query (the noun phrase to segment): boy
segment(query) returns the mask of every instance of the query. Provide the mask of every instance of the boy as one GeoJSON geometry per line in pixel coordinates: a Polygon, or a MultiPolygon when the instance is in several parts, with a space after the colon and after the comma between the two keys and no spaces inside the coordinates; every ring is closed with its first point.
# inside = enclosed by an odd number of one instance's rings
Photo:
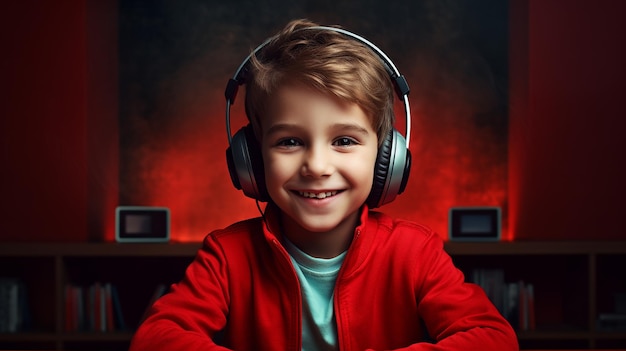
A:
{"type": "MultiPolygon", "coordinates": [[[[246,87],[246,109],[250,123],[244,138],[245,165],[229,154],[229,166],[234,183],[248,195],[269,203],[261,217],[241,222],[209,234],[182,280],[152,306],[150,314],[138,329],[131,343],[131,350],[391,350],[519,350],[515,333],[478,286],[464,283],[464,277],[444,251],[441,238],[427,228],[412,222],[392,219],[370,209],[386,202],[378,199],[379,164],[388,162],[395,154],[380,156],[393,131],[393,87],[388,68],[372,48],[340,32],[322,28],[306,20],[291,21],[276,37],[253,52],[243,71],[246,87]]],[[[231,148],[238,142],[238,132],[231,142],[231,148]]],[[[228,149],[236,158],[240,151],[228,149]]]]}

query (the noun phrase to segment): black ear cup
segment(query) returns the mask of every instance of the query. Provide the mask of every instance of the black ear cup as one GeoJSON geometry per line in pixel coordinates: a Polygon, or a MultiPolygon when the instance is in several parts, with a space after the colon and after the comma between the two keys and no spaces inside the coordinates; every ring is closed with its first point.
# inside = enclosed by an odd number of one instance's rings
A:
{"type": "Polygon", "coordinates": [[[231,145],[226,151],[226,155],[229,173],[233,184],[236,188],[243,191],[245,195],[254,199],[265,202],[269,201],[269,196],[265,184],[265,177],[261,152],[260,147],[255,137],[251,125],[247,125],[236,132],[232,139],[231,145]]]}
{"type": "MultiPolygon", "coordinates": [[[[372,188],[366,202],[369,208],[379,207],[394,200],[397,195],[403,192],[407,184],[411,163],[411,156],[409,151],[406,147],[404,137],[394,129],[389,132],[378,150],[374,171],[372,188]]],[[[233,185],[247,196],[260,201],[266,202],[270,200],[265,184],[265,176],[260,146],[256,140],[251,126],[247,125],[241,129],[233,136],[231,145],[226,151],[226,155],[229,172],[233,185]]]]}
{"type": "Polygon", "coordinates": [[[403,192],[406,187],[410,170],[411,157],[404,138],[397,130],[392,129],[388,134],[379,148],[376,161],[374,172],[372,188],[366,202],[369,208],[374,208],[379,207],[394,200],[397,195],[403,192]]]}

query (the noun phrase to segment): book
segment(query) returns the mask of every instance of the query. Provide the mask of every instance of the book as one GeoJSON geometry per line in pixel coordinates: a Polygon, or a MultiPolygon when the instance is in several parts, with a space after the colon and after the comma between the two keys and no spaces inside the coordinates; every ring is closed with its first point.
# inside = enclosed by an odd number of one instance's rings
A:
{"type": "Polygon", "coordinates": [[[86,330],[86,322],[84,300],[84,291],[83,287],[79,286],[75,286],[74,288],[75,320],[75,324],[74,329],[77,331],[82,331],[86,330]]]}
{"type": "Polygon", "coordinates": [[[472,271],[471,277],[471,281],[478,285],[482,288],[489,299],[502,314],[505,312],[506,286],[504,275],[504,271],[501,269],[491,269],[477,268],[472,271]]]}
{"type": "Polygon", "coordinates": [[[152,306],[159,298],[165,294],[167,290],[167,286],[164,284],[158,284],[154,290],[152,295],[148,302],[148,303],[143,313],[139,323],[140,324],[143,322],[148,315],[150,310],[152,306]]]}
{"type": "Polygon", "coordinates": [[[16,279],[4,278],[0,280],[0,332],[9,333],[13,333],[19,331],[18,314],[18,283],[16,279]]]}
{"type": "Polygon", "coordinates": [[[516,282],[512,282],[507,284],[507,298],[505,318],[507,319],[514,329],[519,329],[519,284],[516,282]]]}
{"type": "Polygon", "coordinates": [[[528,321],[527,326],[528,324],[528,330],[535,330],[536,328],[535,313],[535,301],[534,303],[535,298],[534,293],[534,285],[532,284],[527,284],[526,288],[527,304],[526,304],[528,311],[527,315],[528,321]]]}
{"type": "Polygon", "coordinates": [[[597,323],[596,321],[598,330],[607,331],[626,331],[626,314],[616,313],[602,313],[598,315],[597,323]]]}
{"type": "Polygon", "coordinates": [[[494,305],[516,330],[536,330],[535,317],[534,285],[521,280],[506,283],[504,271],[501,269],[474,268],[471,273],[470,280],[482,287],[488,297],[494,305]]]}
{"type": "Polygon", "coordinates": [[[30,320],[26,288],[22,281],[18,279],[6,277],[7,278],[0,278],[0,333],[14,333],[22,331],[28,327],[30,320]]]}
{"type": "Polygon", "coordinates": [[[106,308],[106,295],[105,288],[104,284],[98,284],[98,296],[99,296],[97,309],[98,307],[99,323],[99,327],[96,331],[106,332],[107,321],[106,308]]]}
{"type": "Polygon", "coordinates": [[[114,312],[117,329],[122,331],[127,330],[122,308],[121,305],[118,291],[116,286],[112,284],[111,289],[111,294],[114,312]]]}
{"type": "Polygon", "coordinates": [[[528,310],[526,305],[527,301],[526,290],[524,281],[520,280],[518,283],[518,299],[519,297],[518,306],[518,330],[527,330],[527,314],[528,310]]]}
{"type": "Polygon", "coordinates": [[[101,306],[103,303],[101,283],[97,282],[93,284],[93,311],[92,309],[94,323],[93,327],[93,331],[102,331],[104,327],[103,323],[104,317],[101,306]]]}
{"type": "Polygon", "coordinates": [[[96,287],[94,283],[88,287],[87,309],[86,307],[87,313],[86,311],[87,317],[87,331],[95,331],[96,327],[96,314],[95,310],[96,300],[96,293],[95,291],[96,287]]]}
{"type": "Polygon", "coordinates": [[[103,288],[104,290],[105,312],[106,318],[106,326],[105,331],[115,331],[114,318],[113,309],[112,292],[111,287],[112,287],[111,283],[106,283],[103,288]]]}
{"type": "Polygon", "coordinates": [[[66,332],[70,332],[73,331],[73,311],[72,303],[73,299],[72,296],[73,292],[72,291],[72,287],[70,284],[66,284],[64,288],[64,311],[65,315],[64,322],[64,327],[66,332]]]}

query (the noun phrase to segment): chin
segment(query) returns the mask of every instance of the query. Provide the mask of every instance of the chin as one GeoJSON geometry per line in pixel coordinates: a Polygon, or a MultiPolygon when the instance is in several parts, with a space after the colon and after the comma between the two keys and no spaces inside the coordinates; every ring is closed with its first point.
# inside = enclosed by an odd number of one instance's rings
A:
{"type": "Polygon", "coordinates": [[[305,230],[305,231],[317,233],[324,233],[329,232],[336,228],[339,224],[331,225],[326,225],[322,226],[314,224],[310,225],[305,224],[303,223],[297,222],[297,224],[305,230]]]}
{"type": "Polygon", "coordinates": [[[347,222],[345,221],[351,221],[353,217],[354,212],[350,214],[340,217],[335,214],[315,215],[308,215],[304,217],[292,218],[295,224],[300,227],[304,230],[309,232],[320,233],[325,233],[333,231],[347,222]]]}

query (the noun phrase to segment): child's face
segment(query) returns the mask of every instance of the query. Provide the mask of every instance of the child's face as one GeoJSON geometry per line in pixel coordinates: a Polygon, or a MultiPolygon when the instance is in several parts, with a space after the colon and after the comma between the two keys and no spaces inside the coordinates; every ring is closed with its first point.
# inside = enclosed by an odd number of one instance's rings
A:
{"type": "Polygon", "coordinates": [[[302,87],[287,86],[278,91],[275,97],[268,117],[262,120],[262,151],[268,192],[272,199],[293,222],[307,232],[326,232],[351,227],[359,216],[358,210],[366,200],[372,187],[374,167],[377,155],[377,135],[368,118],[360,107],[355,104],[340,104],[335,100],[302,87]]]}

